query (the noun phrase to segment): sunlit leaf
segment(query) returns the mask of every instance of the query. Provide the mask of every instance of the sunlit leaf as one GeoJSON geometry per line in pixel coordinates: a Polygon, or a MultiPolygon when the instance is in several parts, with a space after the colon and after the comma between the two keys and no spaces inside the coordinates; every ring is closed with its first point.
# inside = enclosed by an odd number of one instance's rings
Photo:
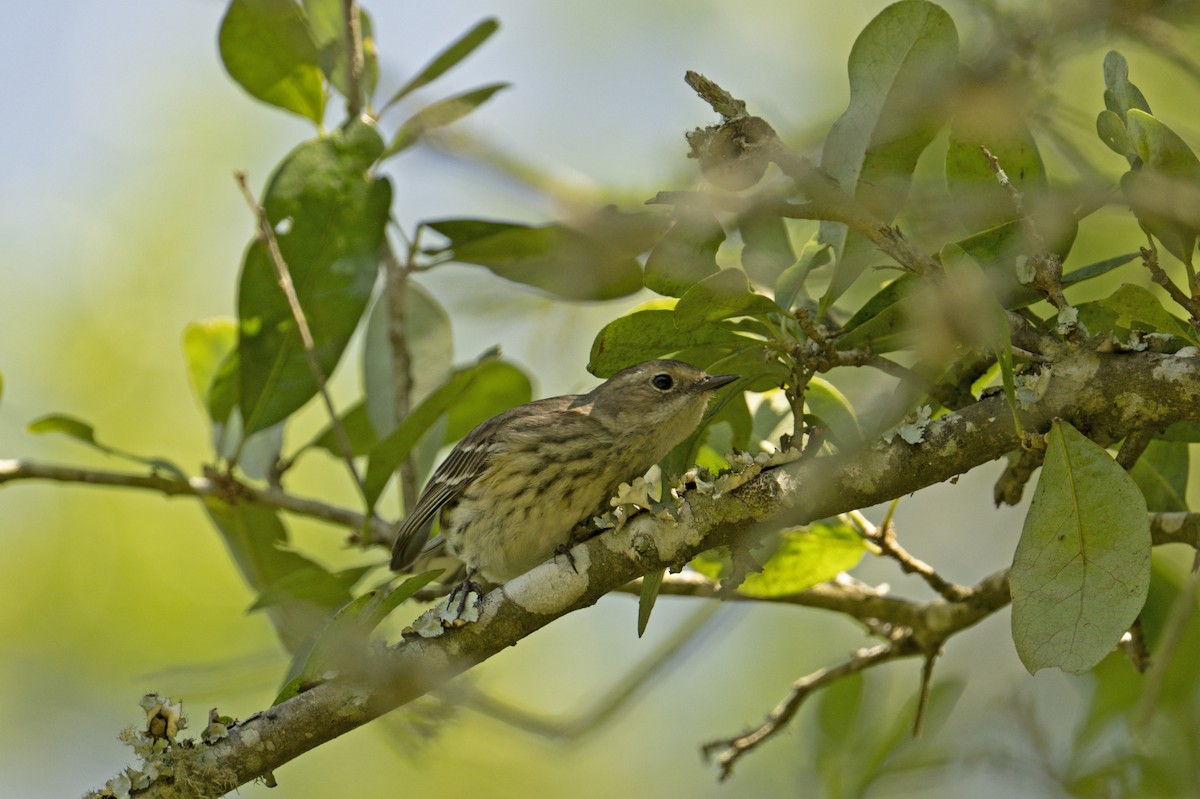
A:
{"type": "MultiPolygon", "coordinates": [[[[210,390],[225,360],[237,347],[237,321],[231,318],[223,317],[191,322],[185,327],[182,344],[190,385],[195,395],[206,409],[210,409],[208,401],[210,390]]],[[[228,406],[224,406],[226,415],[232,405],[232,397],[228,406]]]]}
{"type": "Polygon", "coordinates": [[[750,574],[738,589],[740,593],[758,597],[778,597],[797,594],[817,584],[834,578],[841,572],[854,568],[867,550],[863,538],[847,525],[816,523],[804,529],[782,533],[780,547],[764,565],[762,572],[750,574]]]}
{"type": "MultiPolygon", "coordinates": [[[[329,83],[344,96],[348,96],[350,90],[349,51],[347,44],[347,29],[344,0],[302,0],[308,27],[318,52],[318,62],[329,83]]],[[[363,71],[361,89],[368,98],[372,95],[378,78],[378,64],[373,39],[373,27],[370,15],[359,6],[360,28],[363,45],[363,71]]]]}
{"type": "Polygon", "coordinates": [[[265,102],[298,114],[320,125],[324,112],[325,96],[317,47],[312,38],[303,13],[293,0],[231,0],[220,27],[219,47],[222,60],[229,74],[251,95],[265,102]]]}

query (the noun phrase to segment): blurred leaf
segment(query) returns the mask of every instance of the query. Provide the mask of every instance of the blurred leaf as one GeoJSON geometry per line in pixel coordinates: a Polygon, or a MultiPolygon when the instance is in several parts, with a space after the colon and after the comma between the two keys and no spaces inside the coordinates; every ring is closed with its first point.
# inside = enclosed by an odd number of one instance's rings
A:
{"type": "Polygon", "coordinates": [[[50,414],[37,419],[27,425],[27,432],[36,434],[59,433],[93,446],[107,452],[107,448],[103,447],[97,443],[92,425],[69,415],[61,414],[50,414]]]}
{"type": "MultiPolygon", "coordinates": [[[[553,224],[534,227],[517,224],[465,219],[430,222],[425,225],[451,240],[446,250],[455,261],[484,266],[502,278],[535,287],[568,300],[600,300],[626,296],[642,288],[641,266],[635,256],[644,249],[648,215],[604,211],[580,220],[577,225],[553,224]]],[[[658,224],[650,217],[650,225],[658,224]]]]}
{"type": "MultiPolygon", "coordinates": [[[[214,426],[224,425],[230,421],[231,414],[236,410],[238,403],[238,391],[240,382],[238,353],[236,346],[220,362],[204,396],[205,407],[214,426]]],[[[238,438],[240,438],[240,412],[238,412],[238,438]]]]}
{"type": "MultiPolygon", "coordinates": [[[[195,395],[212,417],[210,402],[210,391],[227,358],[236,350],[237,338],[237,320],[225,317],[190,322],[185,328],[182,343],[190,385],[195,395]]],[[[226,417],[235,399],[230,395],[228,406],[222,405],[226,417]]]]}
{"type": "Polygon", "coordinates": [[[781,274],[796,262],[796,256],[793,250],[786,222],[783,218],[759,209],[754,209],[739,215],[738,224],[743,244],[741,262],[743,270],[758,287],[769,288],[775,286],[781,274]]]}
{"type": "MultiPolygon", "coordinates": [[[[286,529],[274,510],[257,504],[243,502],[231,504],[212,496],[203,498],[204,508],[221,534],[248,587],[257,595],[289,574],[316,566],[312,561],[294,552],[283,549],[289,544],[286,529]]],[[[324,623],[331,608],[308,600],[292,600],[268,607],[266,611],[288,652],[295,652],[319,625],[324,623]]]]}
{"type": "MultiPolygon", "coordinates": [[[[313,336],[317,363],[327,379],[331,375],[365,308],[378,272],[378,251],[390,209],[391,189],[388,180],[372,178],[366,173],[381,151],[382,143],[376,130],[357,119],[328,137],[307,141],[291,152],[271,178],[263,202],[269,221],[276,226],[288,219],[291,227],[277,236],[279,245],[313,336]]],[[[290,308],[278,283],[276,270],[264,243],[256,239],[246,252],[239,284],[239,401],[246,435],[273,425],[300,408],[318,391],[290,308]]]]}
{"type": "Polygon", "coordinates": [[[738,316],[761,316],[771,313],[787,313],[769,298],[753,291],[745,273],[738,269],[731,268],[722,270],[696,283],[685,292],[676,305],[674,318],[676,326],[685,331],[694,330],[708,323],[738,316]]]}
{"type": "Polygon", "coordinates": [[[902,299],[918,290],[923,284],[918,280],[906,275],[891,282],[878,291],[846,324],[844,334],[837,339],[837,349],[844,350],[869,347],[877,355],[904,348],[909,344],[910,338],[908,330],[908,311],[902,299]]]}
{"type": "Polygon", "coordinates": [[[1117,51],[1109,51],[1104,58],[1103,68],[1106,91],[1104,97],[1106,108],[1118,115],[1121,120],[1125,120],[1129,110],[1136,109],[1148,114],[1152,112],[1141,91],[1128,78],[1128,65],[1124,57],[1117,51]]]}
{"type": "MultiPolygon", "coordinates": [[[[318,63],[329,82],[344,96],[349,96],[349,48],[347,42],[347,29],[343,0],[302,0],[309,30],[318,52],[318,63]]],[[[359,11],[361,36],[363,40],[363,62],[362,90],[367,98],[373,95],[378,77],[378,64],[373,41],[373,27],[370,15],[360,7],[359,11]]]]}
{"type": "MultiPolygon", "coordinates": [[[[427,291],[415,282],[407,280],[404,292],[403,337],[407,351],[410,381],[409,404],[411,408],[448,379],[453,370],[454,350],[450,316],[439,302],[427,291]]],[[[386,289],[377,299],[368,316],[363,346],[362,374],[367,414],[374,428],[382,437],[396,428],[394,360],[391,339],[388,293],[386,289]]]]}
{"type": "Polygon", "coordinates": [[[532,400],[532,384],[525,372],[511,363],[496,360],[487,362],[478,369],[469,392],[464,394],[448,408],[448,422],[442,443],[447,445],[457,442],[480,423],[500,413],[532,400]]]}
{"type": "Polygon", "coordinates": [[[1145,498],[1148,512],[1185,512],[1189,510],[1186,500],[1186,490],[1188,481],[1189,461],[1188,444],[1183,442],[1152,440],[1129,473],[1145,498]]]}
{"type": "Polygon", "coordinates": [[[1121,116],[1109,110],[1099,112],[1096,123],[1097,133],[1100,138],[1110,149],[1126,158],[1131,165],[1140,164],[1140,158],[1121,116]]]}
{"type": "Polygon", "coordinates": [[[428,84],[443,74],[462,60],[477,48],[499,29],[499,22],[492,16],[481,21],[441,52],[393,95],[384,106],[385,110],[415,90],[428,84]]]}
{"type": "Polygon", "coordinates": [[[1126,122],[1132,142],[1143,163],[1141,171],[1126,172],[1121,181],[1122,189],[1133,211],[1144,228],[1161,241],[1166,249],[1190,267],[1200,225],[1200,162],[1189,146],[1170,128],[1150,114],[1137,109],[1129,109],[1126,122]]]}
{"type": "Polygon", "coordinates": [[[4,386],[4,380],[2,371],[0,373],[0,399],[2,399],[4,386]]]}
{"type": "Polygon", "coordinates": [[[1018,109],[989,109],[981,115],[985,118],[959,116],[952,123],[945,163],[946,181],[953,208],[966,229],[972,232],[987,229],[1017,219],[1017,212],[1010,194],[1001,184],[981,148],[986,147],[997,160],[1012,185],[1027,198],[1043,194],[1049,184],[1036,142],[1023,121],[1018,109]]]}
{"type": "Polygon", "coordinates": [[[231,0],[220,27],[219,47],[222,60],[231,77],[255,98],[306,117],[319,125],[323,119],[325,96],[317,48],[312,38],[303,13],[293,0],[231,0]]]}
{"type": "Polygon", "coordinates": [[[105,454],[148,466],[155,472],[162,472],[168,474],[176,479],[186,481],[187,475],[176,465],[167,459],[155,457],[145,457],[101,443],[95,436],[93,425],[67,414],[50,414],[38,418],[27,425],[27,432],[35,434],[59,433],[80,441],[105,454]]]}
{"type": "Polygon", "coordinates": [[[832,262],[832,250],[828,245],[820,243],[815,235],[803,248],[795,263],[781,272],[774,286],[774,295],[776,303],[784,308],[793,309],[809,298],[804,286],[805,282],[811,272],[832,262]]]}
{"type": "Polygon", "coordinates": [[[658,595],[664,577],[666,573],[666,569],[652,571],[644,575],[639,598],[638,624],[637,628],[639,639],[643,636],[658,595]]]}
{"type": "Polygon", "coordinates": [[[788,531],[781,534],[782,544],[764,566],[762,572],[750,574],[738,589],[740,593],[759,598],[768,598],[794,595],[833,578],[858,564],[866,550],[865,541],[846,524],[815,523],[802,530],[788,531]]]}
{"type": "MultiPolygon", "coordinates": [[[[342,414],[340,420],[349,441],[352,453],[356,458],[368,454],[378,441],[378,436],[368,416],[365,404],[360,401],[342,414]]],[[[331,422],[325,426],[301,451],[311,448],[323,449],[335,457],[340,459],[343,455],[331,422]]]]}
{"type": "Polygon", "coordinates": [[[442,573],[439,569],[408,578],[390,592],[370,591],[348,601],[339,608],[296,654],[292,661],[279,693],[273,701],[273,707],[297,695],[306,684],[321,679],[330,672],[355,667],[365,655],[370,633],[389,613],[442,573]]]}
{"type": "Polygon", "coordinates": [[[428,131],[449,125],[468,115],[498,92],[510,86],[508,82],[496,82],[435,102],[421,109],[402,124],[381,156],[381,160],[395,155],[417,143],[428,131]]]}
{"type": "Polygon", "coordinates": [[[1010,572],[1013,639],[1022,662],[1031,673],[1052,665],[1077,675],[1091,669],[1110,652],[1141,610],[1149,587],[1151,542],[1146,504],[1136,484],[1102,447],[1087,439],[1066,422],[1054,420],[1048,439],[1045,460],[1010,572]]]}
{"type": "Polygon", "coordinates": [[[805,404],[809,413],[821,420],[829,429],[833,439],[841,448],[852,447],[861,442],[862,436],[855,413],[848,400],[834,385],[818,376],[814,376],[809,382],[804,395],[805,404]]]}
{"type": "Polygon", "coordinates": [[[645,287],[662,295],[680,297],[693,285],[720,270],[715,256],[726,235],[722,225],[712,213],[702,209],[679,207],[676,211],[675,221],[650,252],[645,265],[645,287]]]}
{"type": "Polygon", "coordinates": [[[862,673],[855,673],[834,682],[822,691],[817,706],[817,716],[820,733],[818,750],[834,760],[842,761],[845,753],[852,750],[852,735],[861,722],[861,713],[864,691],[864,679],[862,673]]]}
{"type": "Polygon", "coordinates": [[[345,602],[353,587],[371,567],[359,567],[332,573],[320,565],[313,563],[289,572],[266,587],[257,597],[248,610],[255,611],[297,600],[306,600],[325,607],[336,607],[345,602]]]}
{"type": "Polygon", "coordinates": [[[1124,284],[1112,294],[1096,302],[1098,306],[1116,314],[1116,324],[1126,328],[1147,330],[1147,332],[1159,332],[1184,338],[1193,344],[1200,344],[1196,334],[1189,326],[1166,311],[1155,295],[1145,288],[1132,284],[1124,284]]]}
{"type": "Polygon", "coordinates": [[[624,368],[649,359],[671,355],[689,349],[701,347],[726,354],[735,349],[746,346],[749,340],[739,335],[724,323],[713,323],[694,330],[684,331],[676,328],[673,310],[655,309],[637,311],[611,321],[602,329],[593,343],[588,367],[589,373],[606,379],[624,368]]]}
{"type": "MultiPolygon", "coordinates": [[[[958,37],[952,18],[938,6],[924,0],[900,0],[881,11],[858,36],[849,57],[850,103],[825,139],[821,168],[883,223],[890,223],[905,201],[917,159],[944,124],[945,106],[936,99],[948,96],[958,65],[958,37]]],[[[859,234],[850,234],[843,223],[821,222],[820,242],[831,245],[837,257],[833,278],[821,302],[822,313],[855,281],[876,253],[875,245],[859,234]]]]}

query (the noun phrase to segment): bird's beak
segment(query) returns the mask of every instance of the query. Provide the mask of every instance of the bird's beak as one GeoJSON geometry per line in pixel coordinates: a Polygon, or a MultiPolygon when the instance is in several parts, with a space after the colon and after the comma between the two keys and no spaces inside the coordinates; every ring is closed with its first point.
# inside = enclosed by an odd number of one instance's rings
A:
{"type": "Polygon", "coordinates": [[[724,375],[710,376],[706,375],[696,383],[696,390],[702,392],[714,390],[730,383],[738,379],[739,375],[728,374],[724,375]]]}

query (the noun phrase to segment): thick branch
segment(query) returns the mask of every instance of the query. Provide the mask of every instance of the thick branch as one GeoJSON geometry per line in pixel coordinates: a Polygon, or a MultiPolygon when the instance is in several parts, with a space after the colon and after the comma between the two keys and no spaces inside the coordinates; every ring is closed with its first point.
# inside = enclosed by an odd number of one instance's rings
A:
{"type": "MultiPolygon", "coordinates": [[[[230,729],[229,737],[213,745],[196,745],[197,770],[216,768],[235,785],[256,779],[305,752],[427,692],[568,613],[595,603],[600,597],[653,570],[681,566],[697,554],[716,546],[747,545],[770,527],[802,523],[883,502],[952,477],[1003,455],[1019,444],[1011,413],[1002,397],[991,397],[929,423],[918,445],[896,439],[880,448],[800,460],[777,467],[719,479],[710,492],[686,492],[676,520],[644,513],[633,518],[620,530],[601,535],[573,549],[574,569],[564,560],[547,563],[491,592],[484,600],[481,621],[430,639],[414,638],[362,660],[362,671],[323,684],[230,729]]],[[[1075,350],[1052,365],[1045,393],[1020,419],[1026,430],[1046,430],[1052,418],[1063,417],[1101,443],[1112,442],[1129,430],[1200,418],[1200,360],[1145,352],[1101,355],[1075,350]]],[[[954,604],[938,599],[950,613],[924,640],[917,629],[910,640],[923,652],[936,651],[950,630],[963,629],[995,611],[995,601],[1006,602],[1006,575],[1001,571],[954,604]]],[[[156,785],[139,795],[166,796],[166,786],[156,785]]],[[[1186,519],[1159,517],[1184,529],[1186,519]]]]}

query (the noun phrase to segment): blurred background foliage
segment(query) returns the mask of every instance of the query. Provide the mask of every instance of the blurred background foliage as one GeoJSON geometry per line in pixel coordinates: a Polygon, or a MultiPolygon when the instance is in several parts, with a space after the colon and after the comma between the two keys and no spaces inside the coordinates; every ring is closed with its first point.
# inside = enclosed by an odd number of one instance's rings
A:
{"type": "MultiPolygon", "coordinates": [[[[1146,797],[1195,792],[1197,694],[1186,646],[1160,692],[1158,714],[1138,707],[1139,679],[1116,657],[1088,676],[1026,675],[1012,649],[1004,613],[953,640],[938,668],[932,715],[920,740],[906,737],[919,666],[905,661],[840,685],[807,708],[791,732],[741,763],[731,785],[719,787],[697,755],[699,744],[756,722],[795,679],[867,641],[859,627],[816,611],[782,607],[718,607],[662,598],[646,639],[635,638],[636,601],[618,595],[556,624],[468,675],[460,702],[404,710],[312,752],[276,774],[288,796],[327,796],[354,780],[357,792],[624,795],[1010,796],[1119,796],[1137,783],[1146,797]],[[512,731],[538,717],[584,719],[657,651],[675,651],[612,717],[572,739],[512,731]],[[1107,723],[1126,714],[1144,720],[1140,728],[1107,723]]],[[[14,8],[0,54],[14,81],[0,164],[0,372],[0,455],[112,469],[113,461],[66,438],[29,436],[24,425],[51,410],[84,416],[106,443],[194,468],[209,457],[208,426],[187,385],[180,341],[188,321],[233,314],[236,276],[253,223],[230,175],[244,168],[255,187],[311,127],[248,99],[221,69],[215,42],[224,2],[118,3],[47,2],[14,8]]],[[[456,5],[416,10],[371,5],[383,96],[475,21],[496,14],[503,29],[429,97],[504,80],[514,85],[441,139],[389,162],[396,219],[407,229],[418,219],[477,216],[543,223],[607,201],[635,206],[658,191],[696,183],[681,133],[712,119],[681,80],[685,68],[703,71],[746,100],[800,152],[813,153],[847,101],[845,63],[855,36],[886,3],[801,4],[766,2],[456,5]]],[[[210,706],[239,717],[268,705],[287,662],[264,615],[244,613],[254,599],[196,502],[131,492],[27,483],[0,491],[3,725],[20,733],[0,754],[0,792],[15,796],[75,794],[113,775],[130,757],[115,737],[120,725],[140,722],[136,699],[151,689],[183,700],[196,729],[210,706]]],[[[988,104],[1007,91],[1043,125],[1038,136],[1051,181],[1088,173],[1114,184],[1125,167],[1095,136],[1105,51],[1119,47],[1155,108],[1189,143],[1200,143],[1195,52],[1200,33],[1191,3],[1079,2],[1042,3],[947,2],[988,104]]],[[[535,396],[594,386],[584,369],[595,332],[644,297],[571,305],[514,286],[477,268],[448,264],[420,281],[452,314],[455,361],[467,361],[494,345],[536,377],[535,396]]],[[[903,501],[895,521],[909,548],[960,583],[974,582],[1010,560],[1025,508],[992,509],[993,466],[903,501]]],[[[1066,270],[1131,249],[1142,241],[1132,218],[1119,202],[1084,220],[1066,270]]],[[[335,570],[377,562],[377,554],[346,547],[344,530],[293,519],[295,546],[335,570]]],[[[943,188],[920,179],[945,157],[944,132],[920,161],[904,228],[916,237],[947,214],[943,188]]],[[[338,462],[321,456],[292,478],[291,490],[353,507],[355,494],[338,462]]],[[[925,585],[869,560],[855,574],[919,598],[925,585]]],[[[1156,552],[1160,594],[1181,583],[1187,555],[1156,552]]],[[[325,427],[323,411],[313,403],[291,425],[289,439],[302,442],[325,427]]],[[[344,364],[332,384],[343,409],[358,392],[358,376],[344,364]]],[[[1120,280],[1082,286],[1074,302],[1105,295],[1120,280]]],[[[851,309],[871,294],[870,285],[845,295],[851,309]]],[[[1151,607],[1169,608],[1171,596],[1151,596],[1151,607]]]]}

